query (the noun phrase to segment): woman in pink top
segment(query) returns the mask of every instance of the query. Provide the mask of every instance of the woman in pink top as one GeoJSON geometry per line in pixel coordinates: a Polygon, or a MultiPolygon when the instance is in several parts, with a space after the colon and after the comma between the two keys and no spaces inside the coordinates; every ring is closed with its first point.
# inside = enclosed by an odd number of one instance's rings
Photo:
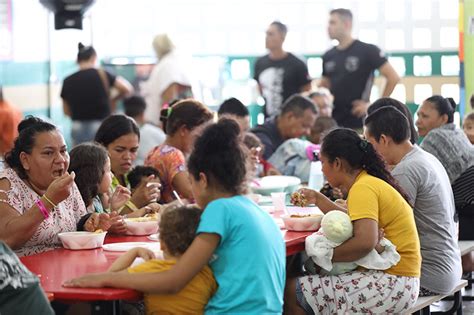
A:
{"type": "Polygon", "coordinates": [[[22,256],[43,252],[58,246],[60,242],[57,233],[80,230],[95,231],[98,227],[106,231],[110,226],[110,220],[107,214],[92,214],[84,223],[79,224],[81,218],[86,215],[86,208],[74,180],[74,173],[68,174],[69,157],[63,137],[54,125],[30,116],[21,122],[18,128],[19,136],[15,141],[13,149],[5,155],[5,160],[7,167],[4,171],[0,172],[0,238],[15,251],[17,255],[22,256]]]}

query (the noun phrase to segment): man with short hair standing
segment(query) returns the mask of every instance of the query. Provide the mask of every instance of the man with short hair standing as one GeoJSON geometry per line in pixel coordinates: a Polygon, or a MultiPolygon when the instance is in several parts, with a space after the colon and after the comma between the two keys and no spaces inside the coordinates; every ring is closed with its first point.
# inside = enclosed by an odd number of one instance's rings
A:
{"type": "Polygon", "coordinates": [[[328,32],[330,38],[338,41],[338,45],[326,52],[323,56],[323,72],[320,85],[329,89],[334,96],[334,106],[333,115],[339,126],[362,130],[362,118],[366,115],[374,76],[374,70],[378,70],[386,79],[386,84],[381,97],[389,97],[399,80],[399,76],[377,46],[365,43],[352,37],[352,12],[347,9],[334,9],[330,13],[328,32]]]}
{"type": "Polygon", "coordinates": [[[265,117],[274,117],[279,114],[282,105],[288,97],[296,93],[310,90],[311,86],[311,82],[306,64],[294,55],[283,50],[283,45],[287,32],[287,27],[282,23],[274,20],[267,29],[265,43],[269,53],[256,61],[254,72],[254,79],[258,82],[260,91],[265,100],[265,117]]]}

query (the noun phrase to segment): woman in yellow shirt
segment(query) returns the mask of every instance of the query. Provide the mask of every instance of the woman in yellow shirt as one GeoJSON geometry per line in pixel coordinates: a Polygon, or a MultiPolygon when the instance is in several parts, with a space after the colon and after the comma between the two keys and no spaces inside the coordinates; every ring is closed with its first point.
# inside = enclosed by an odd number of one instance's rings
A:
{"type": "Polygon", "coordinates": [[[304,189],[300,191],[310,203],[314,203],[325,213],[335,209],[347,211],[353,223],[354,229],[353,237],[334,249],[332,262],[351,262],[363,257],[376,247],[382,234],[395,245],[401,258],[398,264],[384,271],[368,270],[359,270],[335,276],[312,275],[290,280],[290,285],[296,285],[295,293],[287,296],[291,314],[331,314],[348,312],[353,313],[403,313],[414,304],[418,296],[421,259],[419,240],[411,207],[406,200],[404,193],[386,168],[384,163],[370,143],[360,138],[355,131],[348,129],[335,129],[324,138],[320,154],[323,173],[331,186],[339,188],[347,197],[347,209],[332,202],[320,193],[309,189],[304,189]]]}
{"type": "MultiPolygon", "coordinates": [[[[131,250],[117,259],[110,268],[108,272],[149,273],[164,272],[173,268],[177,261],[193,241],[195,237],[197,228],[199,224],[202,210],[195,206],[182,206],[178,207],[168,207],[163,211],[159,225],[160,229],[160,246],[163,251],[164,259],[155,259],[154,253],[147,249],[138,247],[131,250]],[[147,261],[139,265],[130,267],[138,256],[147,261]]],[[[206,265],[185,287],[176,294],[156,294],[145,292],[144,298],[146,314],[203,314],[205,306],[217,289],[217,284],[210,267],[206,265]]]]}

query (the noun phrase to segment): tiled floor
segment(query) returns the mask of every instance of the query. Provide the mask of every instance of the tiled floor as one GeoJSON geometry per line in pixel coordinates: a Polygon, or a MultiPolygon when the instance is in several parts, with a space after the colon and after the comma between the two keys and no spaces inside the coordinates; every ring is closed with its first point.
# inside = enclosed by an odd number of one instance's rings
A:
{"type": "MultiPolygon", "coordinates": [[[[431,308],[431,312],[438,311],[445,311],[449,310],[452,305],[453,301],[442,301],[433,305],[431,308]]],[[[463,315],[474,315],[474,301],[463,301],[463,315]]],[[[463,290],[463,296],[470,296],[474,297],[474,289],[469,289],[471,290],[463,290]]]]}

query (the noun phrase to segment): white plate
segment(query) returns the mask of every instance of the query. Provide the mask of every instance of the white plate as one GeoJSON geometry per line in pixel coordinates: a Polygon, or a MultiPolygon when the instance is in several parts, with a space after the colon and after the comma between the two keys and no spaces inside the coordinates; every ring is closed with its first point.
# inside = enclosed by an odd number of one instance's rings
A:
{"type": "Polygon", "coordinates": [[[152,234],[147,237],[149,240],[155,241],[159,241],[159,235],[157,232],[156,234],[152,234]]]}
{"type": "Polygon", "coordinates": [[[113,243],[105,244],[102,246],[104,250],[109,251],[121,251],[119,252],[127,251],[133,248],[138,247],[143,247],[148,249],[154,252],[160,252],[160,244],[157,242],[123,242],[121,243],[113,243]]]}
{"type": "Polygon", "coordinates": [[[250,188],[251,186],[253,192],[264,195],[269,195],[273,192],[283,192],[292,193],[298,189],[302,181],[298,177],[292,176],[277,175],[279,176],[266,176],[255,180],[250,183],[250,188]]]}

